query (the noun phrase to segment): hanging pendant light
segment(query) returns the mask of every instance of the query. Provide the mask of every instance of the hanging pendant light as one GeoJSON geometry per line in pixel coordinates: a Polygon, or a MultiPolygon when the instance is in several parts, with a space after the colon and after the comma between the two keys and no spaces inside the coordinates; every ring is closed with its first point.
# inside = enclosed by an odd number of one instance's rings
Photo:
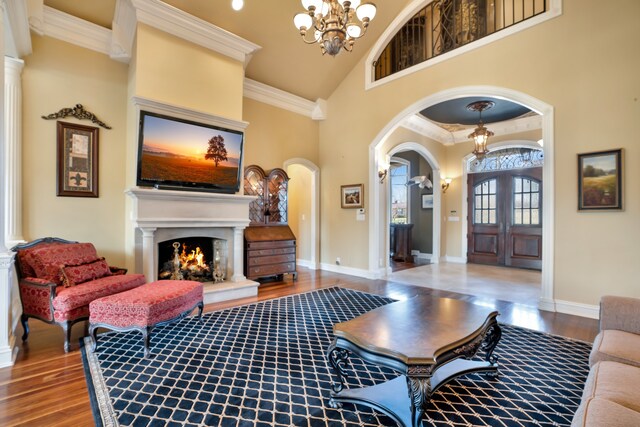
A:
{"type": "Polygon", "coordinates": [[[485,127],[482,121],[482,112],[491,108],[496,104],[491,101],[484,100],[474,102],[467,105],[466,108],[471,111],[477,111],[479,114],[479,122],[475,130],[468,137],[474,139],[474,147],[473,154],[478,158],[483,158],[489,151],[487,148],[487,144],[488,138],[494,135],[494,133],[485,127]]]}

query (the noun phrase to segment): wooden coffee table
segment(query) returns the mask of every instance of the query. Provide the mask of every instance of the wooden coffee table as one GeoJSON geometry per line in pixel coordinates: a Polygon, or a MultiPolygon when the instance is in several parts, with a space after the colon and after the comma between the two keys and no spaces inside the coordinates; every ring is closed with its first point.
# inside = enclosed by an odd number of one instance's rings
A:
{"type": "Polygon", "coordinates": [[[386,414],[402,426],[419,427],[431,397],[439,388],[459,376],[476,372],[485,372],[496,376],[498,371],[497,358],[492,354],[501,337],[501,330],[496,319],[499,313],[494,310],[462,301],[447,298],[415,297],[408,300],[389,304],[371,311],[352,320],[334,325],[334,339],[328,350],[328,358],[339,379],[332,386],[330,406],[337,408],[345,402],[365,405],[386,414]],[[350,389],[345,388],[349,356],[355,355],[371,363],[393,369],[401,374],[398,378],[366,388],[350,389]],[[469,360],[480,351],[484,353],[484,361],[469,360]]]}

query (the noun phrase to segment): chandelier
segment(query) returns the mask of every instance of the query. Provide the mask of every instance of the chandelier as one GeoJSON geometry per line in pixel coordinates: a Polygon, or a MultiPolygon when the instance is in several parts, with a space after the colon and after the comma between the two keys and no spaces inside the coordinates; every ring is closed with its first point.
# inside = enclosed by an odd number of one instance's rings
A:
{"type": "Polygon", "coordinates": [[[479,101],[468,104],[466,108],[471,111],[475,111],[479,112],[479,123],[475,130],[468,137],[473,139],[475,145],[473,153],[477,158],[483,158],[489,151],[487,148],[487,139],[495,134],[485,127],[482,121],[482,112],[491,108],[496,104],[493,101],[484,101],[479,101]]]}
{"type": "Polygon", "coordinates": [[[294,18],[294,24],[299,30],[304,42],[308,44],[319,43],[323,55],[327,53],[332,56],[336,55],[343,49],[350,52],[356,40],[365,34],[369,24],[376,14],[376,6],[372,3],[363,3],[359,0],[302,0],[302,5],[308,12],[297,13],[294,18]]]}

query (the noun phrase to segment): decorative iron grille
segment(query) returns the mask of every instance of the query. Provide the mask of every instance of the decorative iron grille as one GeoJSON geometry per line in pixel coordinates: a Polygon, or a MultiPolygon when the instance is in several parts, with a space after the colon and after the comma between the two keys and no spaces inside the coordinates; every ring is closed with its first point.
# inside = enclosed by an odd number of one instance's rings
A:
{"type": "Polygon", "coordinates": [[[510,170],[515,169],[539,167],[543,166],[544,160],[543,151],[539,149],[527,148],[507,148],[490,152],[481,159],[475,158],[470,159],[466,170],[470,173],[476,173],[501,170],[510,170]]]}
{"type": "Polygon", "coordinates": [[[434,0],[409,19],[393,38],[374,63],[375,79],[378,80],[462,46],[546,12],[547,8],[547,0],[434,0]]]}

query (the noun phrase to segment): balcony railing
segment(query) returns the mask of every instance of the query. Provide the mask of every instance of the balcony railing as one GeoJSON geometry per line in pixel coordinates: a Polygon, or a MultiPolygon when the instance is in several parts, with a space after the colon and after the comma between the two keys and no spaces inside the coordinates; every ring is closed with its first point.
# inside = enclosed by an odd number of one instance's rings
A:
{"type": "Polygon", "coordinates": [[[547,0],[434,0],[409,19],[394,37],[374,63],[376,80],[380,79],[440,55],[541,14],[547,10],[547,0]]]}

